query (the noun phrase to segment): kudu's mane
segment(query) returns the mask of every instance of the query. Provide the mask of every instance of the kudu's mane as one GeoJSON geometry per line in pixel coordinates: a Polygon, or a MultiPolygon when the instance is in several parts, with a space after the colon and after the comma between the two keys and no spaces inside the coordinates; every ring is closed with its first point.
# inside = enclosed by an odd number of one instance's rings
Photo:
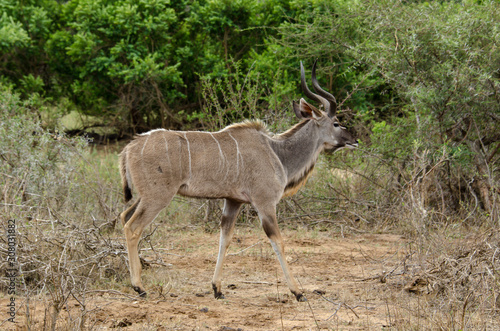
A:
{"type": "Polygon", "coordinates": [[[283,140],[291,137],[310,121],[309,119],[305,119],[295,125],[286,131],[280,134],[273,134],[267,129],[267,125],[263,122],[259,120],[246,120],[242,122],[233,124],[228,126],[221,131],[233,130],[244,129],[253,129],[264,133],[269,136],[279,140],[283,140]]]}
{"type": "Polygon", "coordinates": [[[280,134],[275,135],[274,138],[281,140],[283,140],[291,137],[309,122],[309,119],[305,119],[303,120],[292,127],[288,130],[280,134]]]}
{"type": "Polygon", "coordinates": [[[259,120],[244,120],[243,122],[232,124],[228,126],[221,130],[222,131],[234,130],[243,129],[253,129],[257,131],[263,132],[269,135],[269,132],[265,123],[259,120]]]}

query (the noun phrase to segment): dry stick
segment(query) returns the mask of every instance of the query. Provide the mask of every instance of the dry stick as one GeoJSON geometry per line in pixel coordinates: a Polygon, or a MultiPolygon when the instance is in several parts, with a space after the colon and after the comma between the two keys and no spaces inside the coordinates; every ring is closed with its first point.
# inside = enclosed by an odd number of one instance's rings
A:
{"type": "MultiPolygon", "coordinates": [[[[87,306],[83,303],[84,301],[85,303],[85,295],[83,295],[83,299],[82,302],[78,299],[76,295],[70,290],[70,292],[73,297],[80,305],[82,313],[81,312],[81,317],[79,327],[80,330],[84,330],[85,320],[86,316],[88,312],[87,310],[87,306]]],[[[94,263],[91,268],[86,277],[85,282],[84,288],[85,290],[90,279],[90,276],[94,269],[97,264],[98,263],[94,263]]],[[[69,308],[67,311],[69,312],[69,308]]]]}
{"type": "MultiPolygon", "coordinates": [[[[286,217],[282,217],[281,220],[286,221],[284,220],[289,220],[298,218],[299,219],[305,217],[309,217],[307,218],[314,219],[311,217],[316,216],[321,216],[329,214],[336,214],[344,212],[344,211],[339,210],[333,211],[328,210],[326,211],[318,212],[314,213],[298,214],[286,217]]],[[[313,224],[320,222],[324,222],[322,221],[318,221],[309,223],[307,224],[311,225],[315,225],[313,224]]]]}
{"type": "Polygon", "coordinates": [[[239,252],[228,254],[226,255],[231,256],[237,255],[255,246],[261,244],[262,240],[260,240],[260,241],[244,249],[239,251],[239,252]]]}
{"type": "Polygon", "coordinates": [[[341,303],[337,303],[339,304],[332,302],[331,303],[335,304],[339,305],[338,306],[334,313],[331,315],[326,319],[327,321],[334,317],[336,317],[336,316],[338,312],[342,306],[342,304],[341,303]]]}
{"type": "MultiPolygon", "coordinates": [[[[389,273],[382,273],[382,274],[358,280],[353,280],[356,282],[361,282],[371,280],[375,280],[377,279],[381,281],[379,282],[385,283],[388,276],[392,274],[395,269],[394,269],[389,273]]],[[[399,273],[395,273],[392,275],[397,276],[404,275],[405,273],[406,272],[401,272],[399,273]]]]}
{"type": "Polygon", "coordinates": [[[270,285],[274,285],[273,283],[262,281],[241,281],[242,283],[251,284],[257,284],[270,285]]]}
{"type": "MultiPolygon", "coordinates": [[[[479,138],[479,141],[482,147],[482,149],[484,153],[484,165],[487,169],[488,183],[489,190],[491,191],[491,188],[495,186],[492,180],[492,173],[490,165],[488,163],[489,158],[486,151],[486,147],[481,136],[479,129],[475,120],[473,118],[473,122],[479,138]]],[[[495,200],[494,202],[493,200],[493,205],[491,206],[491,210],[489,211],[492,222],[498,217],[498,210],[495,210],[496,204],[495,200]]],[[[497,148],[493,154],[492,155],[492,156],[497,152],[499,147],[497,145],[497,148]]],[[[494,196],[494,197],[496,201],[496,196],[494,196]]]]}
{"type": "MultiPolygon", "coordinates": [[[[359,252],[365,260],[369,261],[373,261],[378,263],[383,262],[396,255],[399,251],[399,249],[395,250],[397,251],[393,253],[389,256],[389,250],[380,258],[376,258],[371,256],[369,253],[365,253],[365,251],[358,242],[359,251],[358,249],[359,252]]],[[[397,245],[396,243],[392,245],[394,246],[393,247],[397,245]]]]}
{"type": "Polygon", "coordinates": [[[373,69],[372,71],[366,74],[362,79],[347,96],[339,105],[338,108],[339,110],[345,102],[352,97],[353,94],[358,90],[360,85],[363,84],[366,79],[375,71],[373,69]]]}
{"type": "Polygon", "coordinates": [[[473,179],[470,181],[465,180],[465,184],[466,183],[469,190],[469,191],[474,198],[475,200],[475,206],[474,208],[464,220],[462,220],[462,224],[463,224],[475,213],[477,209],[479,204],[477,195],[475,193],[470,184],[473,182],[473,179]]]}
{"type": "MultiPolygon", "coordinates": [[[[83,311],[83,313],[81,316],[80,322],[79,325],[79,329],[81,330],[85,329],[83,327],[85,320],[86,309],[86,305],[80,301],[74,293],[70,289],[70,293],[73,298],[79,303],[81,308],[79,309],[83,311]]],[[[66,308],[68,314],[70,314],[70,309],[66,308]]],[[[66,302],[66,306],[67,308],[67,303],[66,302]]]]}
{"type": "Polygon", "coordinates": [[[124,296],[133,300],[141,300],[145,299],[143,297],[130,295],[116,290],[88,290],[84,292],[87,293],[102,293],[115,294],[124,296]]]}
{"type": "Polygon", "coordinates": [[[386,305],[387,313],[389,320],[389,322],[388,326],[391,327],[392,325],[392,321],[391,314],[387,299],[385,301],[386,305]]]}
{"type": "Polygon", "coordinates": [[[462,312],[461,325],[461,329],[464,330],[465,328],[465,319],[466,309],[469,302],[469,299],[473,293],[474,292],[470,292],[465,300],[464,304],[463,305],[462,312]]]}
{"type": "MultiPolygon", "coordinates": [[[[329,319],[335,315],[342,306],[351,310],[358,319],[360,319],[359,318],[358,314],[353,310],[360,307],[362,308],[366,308],[360,305],[357,305],[353,307],[350,306],[345,303],[342,302],[338,303],[334,302],[331,300],[327,298],[322,295],[319,295],[326,301],[336,305],[339,305],[339,307],[334,314],[329,317],[328,319],[329,319]]],[[[373,309],[372,307],[368,308],[367,306],[366,309],[373,309]]]]}
{"type": "Polygon", "coordinates": [[[304,216],[308,216],[311,220],[313,218],[307,214],[309,214],[309,213],[303,209],[301,205],[297,202],[295,198],[292,197],[291,199],[296,206],[304,213],[304,216]]]}
{"type": "MultiPolygon", "coordinates": [[[[176,256],[179,257],[188,257],[185,255],[176,254],[174,253],[165,252],[161,254],[176,256]]],[[[151,248],[143,248],[142,247],[141,252],[143,251],[147,251],[151,250],[155,251],[151,248]]],[[[156,250],[167,250],[167,251],[171,249],[167,248],[163,248],[159,247],[161,248],[156,248],[156,250]]]]}
{"type": "MultiPolygon", "coordinates": [[[[308,301],[306,297],[306,301],[311,312],[313,316],[313,318],[315,322],[316,326],[318,329],[319,330],[321,329],[319,325],[318,320],[316,318],[313,310],[309,300],[308,301]]],[[[305,292],[302,284],[298,278],[297,280],[300,286],[303,293],[305,292]]],[[[303,272],[305,274],[306,274],[304,266],[302,266],[303,272]]]]}
{"type": "Polygon", "coordinates": [[[394,271],[400,267],[400,266],[405,264],[408,259],[413,255],[416,253],[410,253],[412,254],[407,254],[404,259],[400,261],[401,262],[395,266],[391,271],[386,273],[382,273],[381,275],[378,275],[366,278],[359,280],[354,280],[359,282],[371,280],[378,279],[384,284],[386,280],[389,276],[394,275],[398,276],[406,273],[405,269],[399,273],[394,273],[394,271]]]}

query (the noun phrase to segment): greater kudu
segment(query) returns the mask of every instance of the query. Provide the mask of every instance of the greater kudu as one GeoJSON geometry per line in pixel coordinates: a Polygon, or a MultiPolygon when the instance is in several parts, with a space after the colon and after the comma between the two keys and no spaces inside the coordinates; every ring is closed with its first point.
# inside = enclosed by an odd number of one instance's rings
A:
{"type": "Polygon", "coordinates": [[[298,301],[305,301],[305,297],[291,274],[284,255],[284,246],[276,218],[276,206],[282,197],[294,194],[304,184],[311,173],[320,153],[324,150],[334,151],[346,147],[353,148],[357,146],[357,140],[340,124],[335,116],[337,105],[334,97],[320,88],[315,77],[315,62],[312,72],[313,87],[318,94],[311,93],[306,84],[304,69],[301,62],[301,80],[304,93],[310,98],[322,103],[324,111],[316,109],[302,98],[299,103],[293,102],[293,109],[301,121],[286,132],[276,135],[271,135],[261,121],[247,121],[229,126],[218,132],[203,132],[154,130],[138,136],[124,148],[120,156],[120,168],[126,202],[132,198],[132,186],[139,197],[121,216],[127,243],[132,286],[141,296],[146,295],[141,280],[141,265],[138,253],[138,242],[145,227],[152,222],[159,212],[169,204],[175,194],[191,197],[225,199],[221,223],[220,245],[215,271],[212,282],[215,298],[224,298],[221,289],[221,273],[227,249],[232,237],[236,218],[243,203],[250,203],[258,213],[263,229],[268,237],[282,267],[288,286],[298,301]]]}

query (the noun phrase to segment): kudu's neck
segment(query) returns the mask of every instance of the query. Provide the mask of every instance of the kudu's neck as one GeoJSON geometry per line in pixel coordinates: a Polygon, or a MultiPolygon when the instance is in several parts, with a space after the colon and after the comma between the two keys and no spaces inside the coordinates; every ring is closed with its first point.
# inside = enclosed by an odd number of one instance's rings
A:
{"type": "Polygon", "coordinates": [[[323,143],[320,139],[316,124],[311,120],[307,120],[281,135],[272,140],[271,146],[283,165],[287,174],[289,185],[294,185],[295,182],[298,183],[305,179],[311,171],[315,164],[319,155],[323,148],[323,143]]]}

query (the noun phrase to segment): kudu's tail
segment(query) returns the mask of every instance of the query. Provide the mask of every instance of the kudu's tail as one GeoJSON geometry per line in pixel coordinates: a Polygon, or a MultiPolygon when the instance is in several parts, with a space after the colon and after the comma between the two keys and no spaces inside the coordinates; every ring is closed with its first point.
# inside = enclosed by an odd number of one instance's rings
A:
{"type": "Polygon", "coordinates": [[[120,171],[125,202],[131,201],[132,197],[132,192],[127,177],[127,147],[125,147],[123,151],[120,153],[119,157],[120,171]]]}

